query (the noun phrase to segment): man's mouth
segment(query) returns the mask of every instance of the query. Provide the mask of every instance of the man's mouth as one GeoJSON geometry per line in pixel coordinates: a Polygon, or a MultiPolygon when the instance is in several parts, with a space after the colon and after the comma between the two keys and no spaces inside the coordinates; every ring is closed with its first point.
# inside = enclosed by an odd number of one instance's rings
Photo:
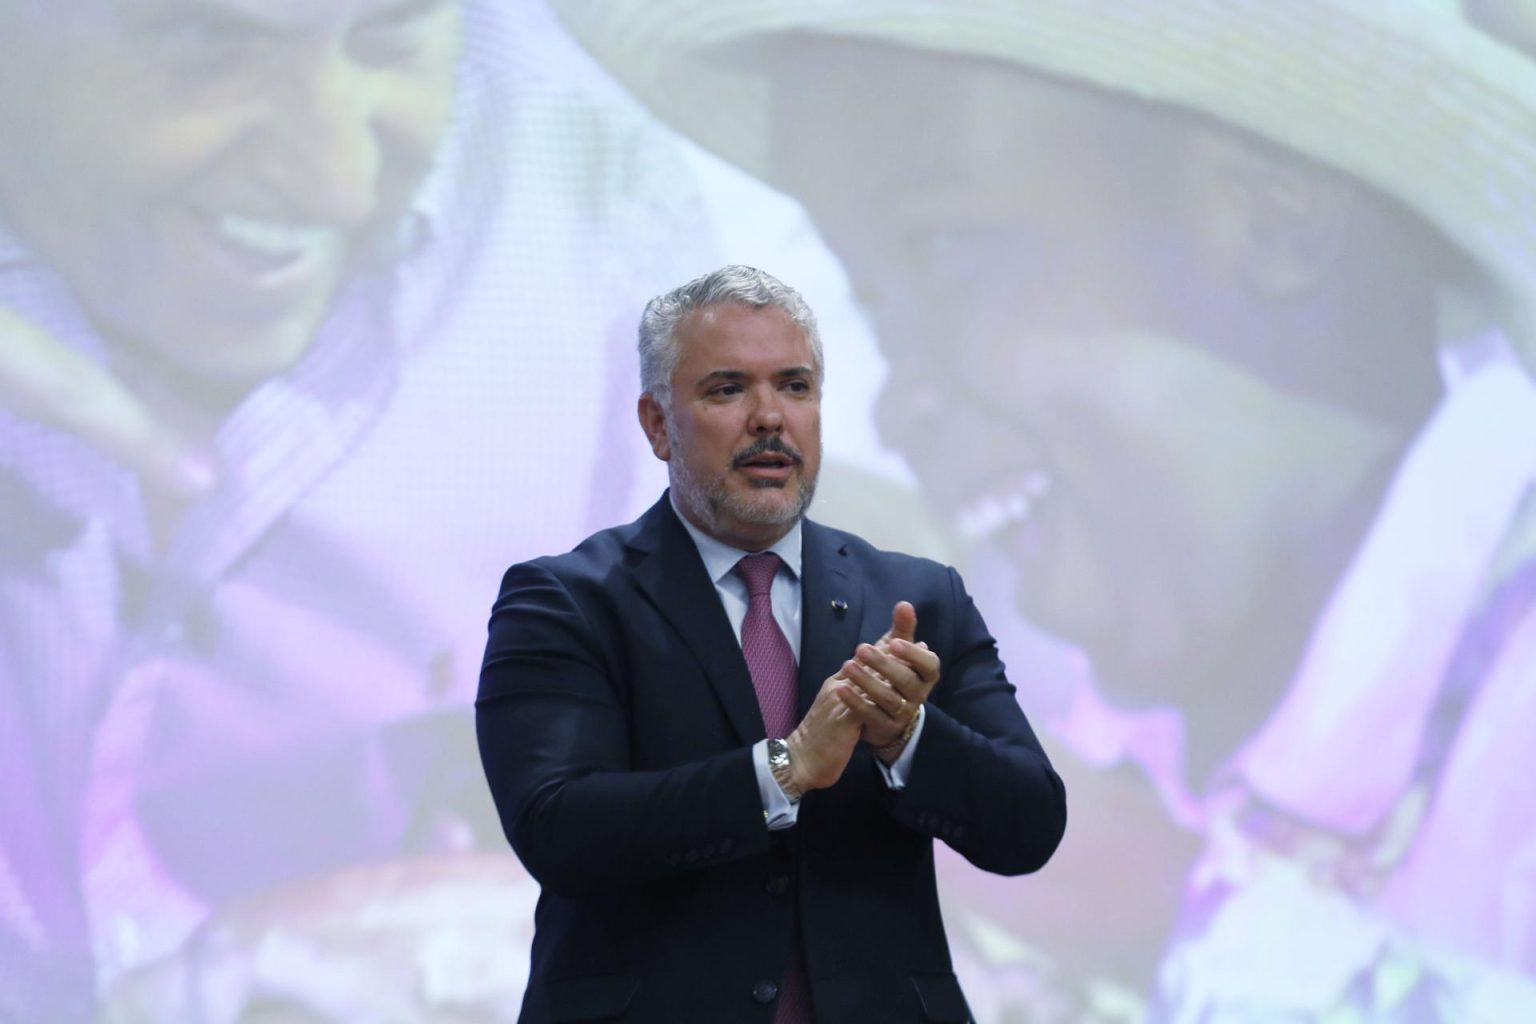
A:
{"type": "Polygon", "coordinates": [[[225,211],[197,210],[195,215],[226,267],[236,272],[249,283],[261,287],[277,287],[305,282],[330,268],[347,247],[347,233],[339,227],[273,220],[225,211]]]}
{"type": "Polygon", "coordinates": [[[755,480],[767,483],[785,481],[803,462],[803,457],[783,442],[776,439],[755,444],[745,451],[738,454],[733,460],[733,466],[755,480]]]}
{"type": "Polygon", "coordinates": [[[1028,522],[1051,492],[1053,484],[1051,476],[1044,469],[1033,469],[1022,476],[1016,486],[990,492],[967,503],[958,509],[952,518],[955,530],[962,542],[968,545],[995,538],[1028,522]]]}
{"type": "Polygon", "coordinates": [[[786,481],[793,471],[795,463],[787,457],[774,455],[765,455],[738,462],[737,467],[755,480],[766,482],[786,481]]]}

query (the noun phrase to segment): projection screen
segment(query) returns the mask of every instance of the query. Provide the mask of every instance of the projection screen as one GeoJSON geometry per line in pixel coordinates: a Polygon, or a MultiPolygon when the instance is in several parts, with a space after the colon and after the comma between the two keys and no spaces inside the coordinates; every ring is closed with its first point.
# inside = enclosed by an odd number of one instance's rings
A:
{"type": "Polygon", "coordinates": [[[811,517],[961,570],[1069,794],[1068,836],[1050,865],[1027,878],[991,877],[936,844],[951,953],[976,1021],[1536,1021],[1536,189],[1536,6],[1524,0],[167,0],[0,0],[0,1020],[37,1022],[514,1021],[525,983],[537,888],[507,847],[475,751],[473,707],[487,615],[504,569],[640,515],[667,485],[637,423],[636,323],[646,299],[727,262],[762,267],[803,291],[826,344],[825,467],[811,517]]]}

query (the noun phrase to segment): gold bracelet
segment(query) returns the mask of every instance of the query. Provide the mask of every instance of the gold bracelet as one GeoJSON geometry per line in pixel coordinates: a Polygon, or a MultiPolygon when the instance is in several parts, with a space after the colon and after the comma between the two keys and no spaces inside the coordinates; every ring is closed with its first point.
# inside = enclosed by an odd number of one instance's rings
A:
{"type": "Polygon", "coordinates": [[[875,753],[880,754],[902,750],[909,741],[915,730],[919,715],[914,712],[899,738],[887,744],[871,748],[875,753]]]}

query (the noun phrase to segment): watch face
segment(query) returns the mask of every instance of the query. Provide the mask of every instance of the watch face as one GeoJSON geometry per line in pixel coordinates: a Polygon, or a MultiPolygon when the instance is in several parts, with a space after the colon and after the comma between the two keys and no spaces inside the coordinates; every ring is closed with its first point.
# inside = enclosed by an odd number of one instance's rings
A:
{"type": "Polygon", "coordinates": [[[767,749],[770,767],[787,766],[789,761],[789,750],[786,742],[781,739],[769,739],[767,749]]]}

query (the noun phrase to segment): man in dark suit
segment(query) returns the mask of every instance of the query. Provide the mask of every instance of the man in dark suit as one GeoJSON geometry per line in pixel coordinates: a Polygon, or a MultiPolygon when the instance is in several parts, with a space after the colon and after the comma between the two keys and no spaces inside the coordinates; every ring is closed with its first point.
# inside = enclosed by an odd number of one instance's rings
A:
{"type": "Polygon", "coordinates": [[[795,291],[760,270],[729,266],[651,301],[641,321],[641,423],[657,456],[668,463],[671,490],[637,522],[596,534],[570,553],[512,567],[493,611],[477,706],[481,755],[508,839],[542,887],[522,1022],[965,1022],[971,1017],[952,971],[935,889],[932,840],[939,837],[982,869],[1011,875],[1038,869],[1054,851],[1065,826],[1065,792],[1017,705],[992,638],[952,568],[875,549],[856,537],[803,520],[819,472],[822,357],[814,317],[795,291]]]}

